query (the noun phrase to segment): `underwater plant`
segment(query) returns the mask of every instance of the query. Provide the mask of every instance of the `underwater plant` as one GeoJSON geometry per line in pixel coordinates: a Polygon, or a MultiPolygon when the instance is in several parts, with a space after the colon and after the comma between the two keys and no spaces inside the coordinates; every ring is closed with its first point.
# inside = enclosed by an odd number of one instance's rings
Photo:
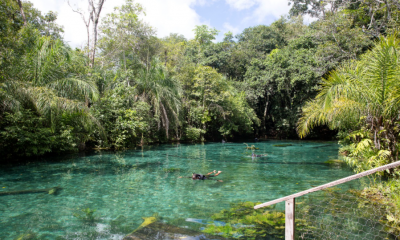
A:
{"type": "Polygon", "coordinates": [[[37,233],[29,232],[27,233],[25,233],[20,235],[13,240],[35,240],[39,239],[36,234],[37,233]]]}
{"type": "Polygon", "coordinates": [[[94,223],[97,219],[98,218],[94,216],[94,214],[96,211],[96,209],[93,209],[87,208],[85,209],[81,209],[81,212],[73,213],[73,216],[81,220],[86,223],[90,223],[88,224],[94,223]]]}
{"type": "Polygon", "coordinates": [[[227,238],[239,238],[252,239],[265,238],[280,239],[284,237],[285,215],[283,212],[274,210],[272,207],[254,210],[254,206],[261,203],[247,202],[240,202],[238,203],[231,204],[231,208],[227,210],[223,210],[211,216],[214,222],[207,225],[203,232],[215,235],[220,235],[227,238]],[[215,224],[216,221],[220,224],[215,224]]]}
{"type": "Polygon", "coordinates": [[[163,168],[163,172],[167,173],[178,172],[182,170],[179,168],[163,168]]]}
{"type": "MultiPolygon", "coordinates": [[[[209,222],[203,230],[204,233],[221,236],[230,239],[246,239],[250,240],[259,239],[284,239],[285,235],[285,215],[283,211],[274,210],[275,205],[255,210],[254,207],[262,202],[248,202],[240,202],[231,204],[230,208],[221,211],[211,216],[212,222],[209,222]]],[[[303,219],[296,219],[296,236],[300,236],[304,232],[309,232],[312,227],[310,226],[308,222],[303,219]]]]}
{"type": "Polygon", "coordinates": [[[291,144],[276,144],[272,146],[276,147],[283,147],[294,146],[291,144]]]}
{"type": "Polygon", "coordinates": [[[246,149],[251,150],[257,150],[260,148],[256,148],[255,145],[251,145],[249,148],[248,144],[244,143],[242,143],[246,145],[246,149]]]}

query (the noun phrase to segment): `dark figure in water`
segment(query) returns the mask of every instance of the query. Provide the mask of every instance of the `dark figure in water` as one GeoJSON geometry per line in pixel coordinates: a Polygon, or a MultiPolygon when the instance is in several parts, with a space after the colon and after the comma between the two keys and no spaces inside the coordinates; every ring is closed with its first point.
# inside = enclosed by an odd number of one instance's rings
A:
{"type": "MultiPolygon", "coordinates": [[[[193,173],[191,178],[194,180],[204,180],[214,177],[218,176],[222,171],[218,171],[218,172],[215,170],[211,172],[206,174],[206,175],[199,174],[195,173],[193,173]],[[215,175],[210,175],[213,174],[215,175]]],[[[178,178],[183,178],[182,176],[178,178]]],[[[221,180],[216,180],[219,181],[223,181],[221,180]]]]}
{"type": "Polygon", "coordinates": [[[259,142],[258,138],[253,139],[256,141],[254,142],[259,142]]]}
{"type": "Polygon", "coordinates": [[[258,155],[254,153],[252,153],[252,158],[256,157],[260,157],[267,156],[267,154],[264,154],[258,155]]]}

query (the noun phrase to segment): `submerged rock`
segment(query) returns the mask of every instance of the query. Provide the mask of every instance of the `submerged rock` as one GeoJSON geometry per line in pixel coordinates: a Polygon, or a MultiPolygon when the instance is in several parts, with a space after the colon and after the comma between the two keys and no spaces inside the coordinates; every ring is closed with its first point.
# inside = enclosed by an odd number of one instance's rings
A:
{"type": "Polygon", "coordinates": [[[291,144],[276,144],[272,146],[276,147],[283,147],[294,146],[291,144]]]}

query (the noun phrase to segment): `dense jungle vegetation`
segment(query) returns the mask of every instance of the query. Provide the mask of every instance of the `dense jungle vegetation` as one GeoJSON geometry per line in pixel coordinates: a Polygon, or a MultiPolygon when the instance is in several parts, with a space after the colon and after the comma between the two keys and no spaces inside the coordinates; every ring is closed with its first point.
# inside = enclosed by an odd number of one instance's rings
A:
{"type": "MultiPolygon", "coordinates": [[[[248,28],[236,36],[228,31],[222,42],[213,42],[219,31],[204,25],[195,27],[195,39],[185,39],[182,35],[171,33],[167,38],[157,38],[154,29],[142,20],[144,11],[141,5],[130,0],[110,14],[103,16],[101,23],[93,34],[88,34],[88,43],[84,49],[72,49],[62,38],[63,29],[55,23],[58,14],[51,12],[44,15],[29,2],[6,0],[1,2],[1,41],[0,96],[1,100],[0,121],[0,152],[8,158],[31,156],[89,148],[125,149],[149,143],[175,141],[210,141],[231,140],[249,137],[297,138],[296,125],[304,107],[324,86],[324,79],[332,78],[330,73],[361,58],[378,40],[397,29],[399,7],[396,0],[378,4],[374,1],[340,1],[328,7],[322,2],[293,0],[290,16],[283,17],[268,26],[261,25],[248,28]],[[303,14],[313,15],[317,20],[308,25],[303,24],[303,14]]],[[[321,121],[323,127],[311,131],[308,136],[318,138],[331,137],[335,132],[329,132],[326,125],[335,130],[336,125],[321,121]]],[[[355,129],[353,123],[338,127],[341,138],[346,139],[346,130],[360,130],[364,127],[359,123],[355,129]]],[[[397,103],[393,105],[391,120],[396,120],[397,103]]],[[[396,146],[392,144],[389,150],[393,153],[396,146]]],[[[361,119],[363,113],[353,117],[361,119]]],[[[375,125],[375,133],[380,126],[375,125]]]]}
{"type": "MultiPolygon", "coordinates": [[[[0,7],[0,152],[3,160],[96,148],[120,150],[151,143],[175,141],[208,141],[233,140],[247,137],[270,138],[295,138],[308,136],[321,139],[337,134],[345,160],[358,172],[398,160],[400,133],[399,117],[400,85],[399,33],[400,3],[396,0],[338,0],[328,3],[324,1],[290,0],[291,8],[289,16],[284,16],[268,26],[262,25],[250,27],[235,36],[229,31],[221,42],[214,41],[219,31],[204,25],[194,27],[195,39],[188,39],[174,32],[163,38],[156,37],[156,30],[143,21],[144,8],[132,0],[128,0],[111,14],[100,16],[95,14],[91,19],[95,30],[88,38],[87,48],[73,50],[62,38],[63,29],[55,23],[58,14],[51,12],[44,15],[28,1],[1,0],[0,7]],[[312,16],[316,20],[307,25],[303,23],[303,15],[312,16]],[[99,16],[103,20],[96,28],[99,16]]],[[[398,169],[384,173],[390,180],[389,185],[381,185],[367,192],[384,196],[400,208],[398,169]]],[[[394,224],[400,224],[400,214],[396,211],[390,218],[394,224]]]]}

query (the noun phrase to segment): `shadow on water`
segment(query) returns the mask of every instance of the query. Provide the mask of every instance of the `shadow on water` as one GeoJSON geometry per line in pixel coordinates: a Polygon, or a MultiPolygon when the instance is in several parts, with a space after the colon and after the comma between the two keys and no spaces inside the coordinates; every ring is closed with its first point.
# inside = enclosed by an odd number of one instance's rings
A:
{"type": "MultiPolygon", "coordinates": [[[[281,162],[263,161],[256,161],[252,162],[239,162],[242,164],[270,164],[289,165],[322,165],[327,166],[331,165],[329,163],[313,162],[281,162]]],[[[188,157],[173,155],[168,155],[168,156],[185,159],[191,159],[204,160],[206,159],[200,158],[188,157]]],[[[262,157],[257,157],[257,159],[261,158],[262,157]]],[[[263,156],[266,157],[268,156],[263,156]]],[[[253,159],[255,159],[254,157],[253,159]]]]}

